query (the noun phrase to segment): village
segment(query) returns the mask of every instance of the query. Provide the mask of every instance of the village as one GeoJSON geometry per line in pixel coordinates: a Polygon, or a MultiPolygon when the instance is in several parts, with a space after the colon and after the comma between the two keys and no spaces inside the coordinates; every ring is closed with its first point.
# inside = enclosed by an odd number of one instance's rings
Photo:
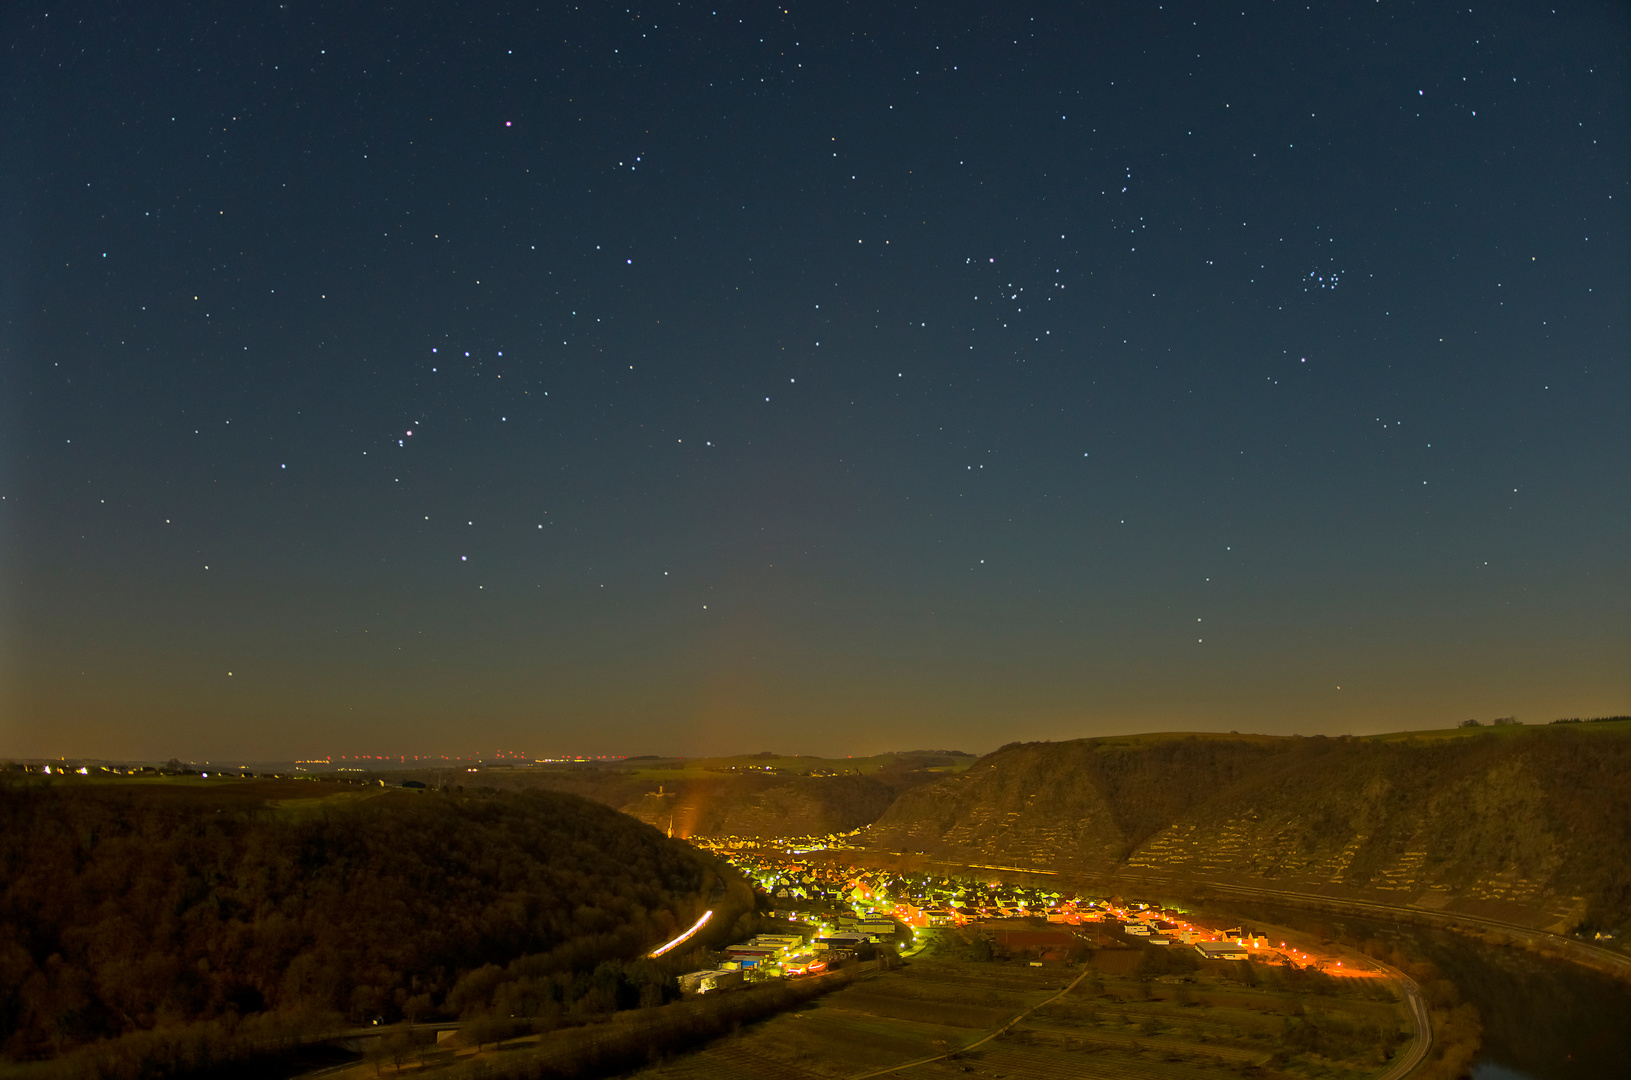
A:
{"type": "Polygon", "coordinates": [[[764,980],[816,976],[852,961],[887,955],[910,958],[946,930],[1039,967],[1070,961],[1087,949],[1139,947],[1193,950],[1203,961],[1230,962],[1255,961],[1360,978],[1381,974],[1350,954],[1320,954],[1313,943],[1204,917],[1192,912],[1116,897],[1092,897],[1038,885],[1023,885],[980,877],[891,871],[808,857],[844,849],[844,835],[763,841],[741,838],[691,838],[743,871],[772,905],[771,916],[787,926],[725,947],[719,967],[683,975],[680,985],[686,993],[709,993],[764,980]]]}

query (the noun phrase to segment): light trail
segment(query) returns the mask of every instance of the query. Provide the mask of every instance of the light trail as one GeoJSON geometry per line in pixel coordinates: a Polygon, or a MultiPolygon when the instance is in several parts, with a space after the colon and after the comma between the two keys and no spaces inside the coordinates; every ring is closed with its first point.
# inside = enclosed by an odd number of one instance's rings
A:
{"type": "Polygon", "coordinates": [[[680,935],[648,954],[649,959],[661,956],[687,940],[697,933],[711,918],[713,911],[709,910],[704,912],[697,922],[690,928],[680,935]]]}

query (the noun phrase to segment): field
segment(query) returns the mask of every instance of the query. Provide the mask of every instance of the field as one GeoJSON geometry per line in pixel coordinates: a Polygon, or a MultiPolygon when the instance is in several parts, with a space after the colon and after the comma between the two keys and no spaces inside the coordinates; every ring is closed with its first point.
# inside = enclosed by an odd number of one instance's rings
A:
{"type": "Polygon", "coordinates": [[[1033,968],[1023,961],[965,962],[948,949],[885,973],[630,1076],[643,1080],[819,1080],[856,1077],[969,1046],[1082,977],[1065,997],[1036,1009],[1004,1033],[960,1054],[890,1074],[908,1079],[944,1076],[1000,1076],[1015,1080],[1063,1080],[1067,1077],[1114,1077],[1129,1080],[1183,1080],[1232,1075],[1361,1078],[1381,1072],[1386,1051],[1402,1039],[1404,1015],[1383,984],[1373,981],[1324,979],[1299,987],[1285,983],[1274,971],[1215,962],[1187,975],[1139,976],[1140,950],[1103,950],[1090,964],[1033,968]]]}

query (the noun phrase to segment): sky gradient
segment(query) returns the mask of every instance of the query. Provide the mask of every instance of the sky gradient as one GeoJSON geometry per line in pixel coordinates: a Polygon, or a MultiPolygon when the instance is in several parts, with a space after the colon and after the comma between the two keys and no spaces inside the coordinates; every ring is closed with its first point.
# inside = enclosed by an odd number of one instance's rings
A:
{"type": "Polygon", "coordinates": [[[1343,5],[584,5],[489,11],[485,5],[6,5],[0,135],[0,755],[277,758],[340,753],[857,753],[1154,729],[1351,733],[1631,711],[1631,250],[1627,244],[1631,17],[1622,3],[1413,5],[1343,5]]]}

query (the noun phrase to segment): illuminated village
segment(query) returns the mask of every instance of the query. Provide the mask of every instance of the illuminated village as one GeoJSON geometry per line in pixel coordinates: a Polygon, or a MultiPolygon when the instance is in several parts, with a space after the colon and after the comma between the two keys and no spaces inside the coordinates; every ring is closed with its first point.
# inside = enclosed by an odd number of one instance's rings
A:
{"type": "Polygon", "coordinates": [[[885,949],[907,958],[927,948],[936,934],[948,932],[973,940],[979,939],[1038,968],[1070,961],[1073,949],[1111,947],[1191,948],[1208,962],[1253,961],[1362,977],[1382,974],[1350,955],[1321,955],[1302,943],[1280,940],[1238,925],[1208,924],[1192,913],[1118,897],[1102,898],[981,877],[891,871],[832,860],[853,834],[775,839],[693,837],[691,842],[731,862],[745,873],[772,905],[771,916],[789,923],[789,932],[759,935],[727,947],[718,968],[685,975],[681,984],[687,992],[706,993],[760,980],[816,975],[853,960],[871,960],[885,949]]]}

